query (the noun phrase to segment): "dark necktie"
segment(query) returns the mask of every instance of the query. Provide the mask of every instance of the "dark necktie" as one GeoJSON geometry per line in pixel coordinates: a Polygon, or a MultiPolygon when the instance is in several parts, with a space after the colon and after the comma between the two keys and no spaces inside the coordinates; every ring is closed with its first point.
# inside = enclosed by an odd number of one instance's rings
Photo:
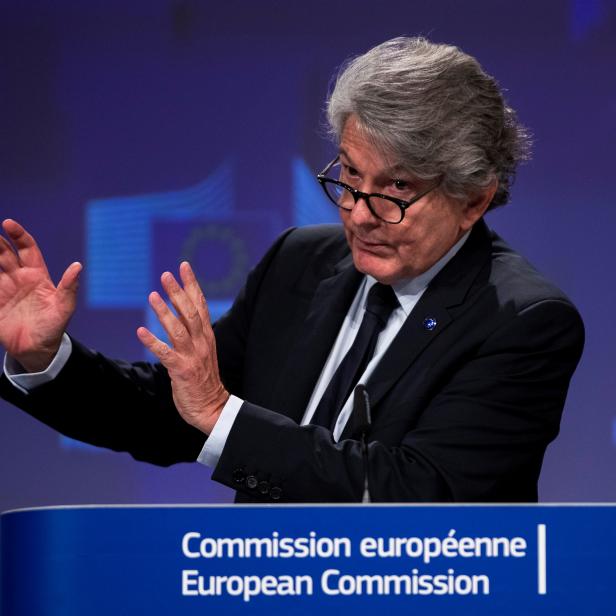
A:
{"type": "Polygon", "coordinates": [[[336,370],[318,405],[310,423],[323,426],[333,430],[338,415],[373,355],[378,337],[385,326],[393,310],[399,305],[393,289],[389,286],[377,283],[372,286],[368,294],[366,307],[363,319],[355,339],[351,347],[336,370]]]}

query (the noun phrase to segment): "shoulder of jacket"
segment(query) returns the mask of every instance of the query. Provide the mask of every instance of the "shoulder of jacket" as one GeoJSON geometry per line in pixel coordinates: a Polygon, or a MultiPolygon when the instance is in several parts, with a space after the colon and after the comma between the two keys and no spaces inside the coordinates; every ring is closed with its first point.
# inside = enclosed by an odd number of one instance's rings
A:
{"type": "Polygon", "coordinates": [[[349,253],[349,249],[342,225],[332,224],[326,224],[293,228],[287,232],[280,250],[280,256],[293,259],[311,260],[315,259],[321,262],[333,263],[339,260],[349,253]]]}
{"type": "Polygon", "coordinates": [[[542,273],[526,258],[514,250],[496,234],[492,233],[492,252],[490,280],[497,290],[502,301],[514,303],[518,309],[523,309],[538,302],[548,301],[552,300],[575,307],[569,297],[553,282],[542,273]]]}

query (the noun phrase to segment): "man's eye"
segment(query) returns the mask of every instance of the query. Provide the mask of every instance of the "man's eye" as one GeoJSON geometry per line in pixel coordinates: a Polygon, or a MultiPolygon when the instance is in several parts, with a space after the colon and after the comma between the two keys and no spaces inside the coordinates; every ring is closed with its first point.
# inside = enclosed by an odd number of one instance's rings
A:
{"type": "Polygon", "coordinates": [[[346,166],[346,171],[348,175],[352,176],[356,176],[358,175],[358,171],[353,167],[349,166],[346,166]]]}
{"type": "Polygon", "coordinates": [[[393,183],[394,187],[398,190],[402,191],[410,189],[409,188],[409,182],[408,182],[404,180],[397,179],[393,181],[393,183]]]}

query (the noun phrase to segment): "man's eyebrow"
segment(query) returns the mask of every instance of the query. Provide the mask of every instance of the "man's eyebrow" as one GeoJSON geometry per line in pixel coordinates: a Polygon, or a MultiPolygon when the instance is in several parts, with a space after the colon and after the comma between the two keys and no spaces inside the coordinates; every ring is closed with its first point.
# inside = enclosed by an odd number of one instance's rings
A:
{"type": "Polygon", "coordinates": [[[344,148],[340,148],[339,151],[339,156],[343,156],[353,165],[352,159],[351,158],[344,148]]]}

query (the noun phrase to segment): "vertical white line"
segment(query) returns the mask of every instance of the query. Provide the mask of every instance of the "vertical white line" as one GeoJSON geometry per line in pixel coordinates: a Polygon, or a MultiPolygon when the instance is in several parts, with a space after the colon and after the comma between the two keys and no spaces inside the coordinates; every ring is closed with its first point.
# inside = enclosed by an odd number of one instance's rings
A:
{"type": "Polygon", "coordinates": [[[543,595],[547,594],[547,584],[546,573],[547,569],[546,556],[546,524],[537,524],[537,555],[538,577],[538,594],[543,595]]]}

